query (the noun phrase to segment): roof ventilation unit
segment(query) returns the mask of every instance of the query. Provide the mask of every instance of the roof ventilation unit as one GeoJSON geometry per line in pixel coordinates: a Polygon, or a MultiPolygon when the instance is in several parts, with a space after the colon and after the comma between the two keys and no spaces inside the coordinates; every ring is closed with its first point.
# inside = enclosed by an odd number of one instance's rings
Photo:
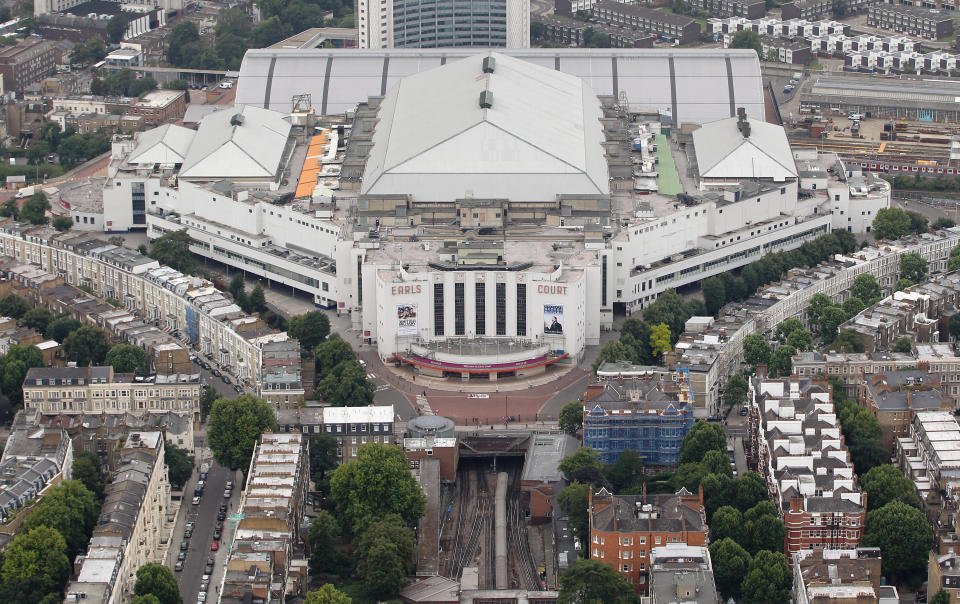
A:
{"type": "Polygon", "coordinates": [[[488,56],[483,59],[482,64],[482,69],[484,73],[493,73],[495,68],[495,58],[491,56],[488,56]]]}
{"type": "Polygon", "coordinates": [[[488,90],[484,90],[480,92],[479,100],[479,104],[482,109],[488,109],[492,107],[493,97],[492,91],[488,90]]]}

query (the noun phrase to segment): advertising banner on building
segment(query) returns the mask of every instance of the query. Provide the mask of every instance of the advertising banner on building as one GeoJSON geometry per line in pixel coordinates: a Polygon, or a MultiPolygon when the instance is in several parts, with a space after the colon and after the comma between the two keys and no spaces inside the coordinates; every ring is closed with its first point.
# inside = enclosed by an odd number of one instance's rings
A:
{"type": "Polygon", "coordinates": [[[563,334],[563,305],[544,305],[544,333],[549,334],[563,334]]]}
{"type": "Polygon", "coordinates": [[[418,331],[417,314],[417,305],[401,304],[397,304],[397,335],[406,336],[417,335],[418,331]]]}

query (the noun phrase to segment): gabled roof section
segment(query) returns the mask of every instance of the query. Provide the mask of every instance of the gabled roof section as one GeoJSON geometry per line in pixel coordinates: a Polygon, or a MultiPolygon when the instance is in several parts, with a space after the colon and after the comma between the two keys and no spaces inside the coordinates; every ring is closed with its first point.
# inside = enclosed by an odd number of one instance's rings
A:
{"type": "Polygon", "coordinates": [[[182,164],[185,159],[196,134],[194,130],[171,124],[166,124],[157,128],[141,133],[138,138],[138,144],[129,157],[128,163],[135,164],[182,164]]]}
{"type": "Polygon", "coordinates": [[[280,167],[288,141],[291,125],[281,113],[244,105],[233,110],[216,112],[202,118],[195,138],[184,161],[180,174],[180,178],[201,180],[240,179],[274,179],[280,167]]]}
{"type": "Polygon", "coordinates": [[[734,117],[708,123],[692,133],[700,178],[754,178],[781,181],[799,176],[784,129],[780,126],[748,118],[749,136],[743,136],[738,126],[738,118],[734,117]]]}

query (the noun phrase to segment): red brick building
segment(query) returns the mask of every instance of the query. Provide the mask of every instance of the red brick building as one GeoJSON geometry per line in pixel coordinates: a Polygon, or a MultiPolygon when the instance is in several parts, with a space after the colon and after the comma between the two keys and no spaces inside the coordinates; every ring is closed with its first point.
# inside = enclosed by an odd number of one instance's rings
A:
{"type": "Polygon", "coordinates": [[[2,76],[2,92],[21,91],[31,84],[38,82],[55,72],[57,52],[56,47],[50,42],[38,38],[30,37],[13,46],[6,47],[0,50],[0,76],[2,76]]]}
{"type": "Polygon", "coordinates": [[[708,542],[708,532],[703,505],[703,491],[693,495],[684,488],[672,495],[614,495],[603,489],[590,495],[589,510],[590,543],[583,546],[589,548],[591,558],[609,564],[618,570],[642,594],[646,594],[649,582],[650,556],[653,548],[672,543],[681,543],[693,546],[705,546],[708,542]]]}

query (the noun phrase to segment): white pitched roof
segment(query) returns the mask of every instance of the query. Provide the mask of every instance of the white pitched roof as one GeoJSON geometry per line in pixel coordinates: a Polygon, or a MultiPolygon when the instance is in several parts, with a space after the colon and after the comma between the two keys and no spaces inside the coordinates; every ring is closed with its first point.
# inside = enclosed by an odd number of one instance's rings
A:
{"type": "Polygon", "coordinates": [[[738,119],[734,117],[707,123],[693,133],[697,164],[701,178],[761,178],[782,181],[788,178],[796,178],[798,173],[784,129],[780,126],[748,118],[750,129],[749,137],[744,138],[737,126],[738,119]]]}
{"type": "Polygon", "coordinates": [[[539,201],[552,200],[559,193],[604,194],[609,192],[607,167],[604,156],[600,103],[593,91],[578,78],[497,53],[482,53],[404,78],[388,92],[379,108],[373,148],[366,165],[362,190],[365,194],[410,193],[418,200],[448,200],[467,197],[539,201]],[[492,91],[492,107],[483,109],[478,101],[482,91],[492,91]],[[487,56],[496,60],[493,73],[483,73],[482,64],[487,56]]]}
{"type": "Polygon", "coordinates": [[[284,114],[251,106],[244,106],[225,111],[216,112],[202,118],[194,142],[191,146],[181,169],[180,177],[186,179],[214,180],[235,178],[250,179],[273,179],[278,171],[287,143],[291,127],[284,114]]]}
{"type": "Polygon", "coordinates": [[[394,417],[394,410],[392,405],[384,406],[352,407],[327,407],[323,409],[323,424],[376,423],[388,423],[393,421],[394,417]]]}
{"type": "Polygon", "coordinates": [[[143,132],[138,137],[138,144],[127,161],[132,164],[182,164],[197,132],[190,129],[171,124],[166,124],[157,128],[143,132]]]}

